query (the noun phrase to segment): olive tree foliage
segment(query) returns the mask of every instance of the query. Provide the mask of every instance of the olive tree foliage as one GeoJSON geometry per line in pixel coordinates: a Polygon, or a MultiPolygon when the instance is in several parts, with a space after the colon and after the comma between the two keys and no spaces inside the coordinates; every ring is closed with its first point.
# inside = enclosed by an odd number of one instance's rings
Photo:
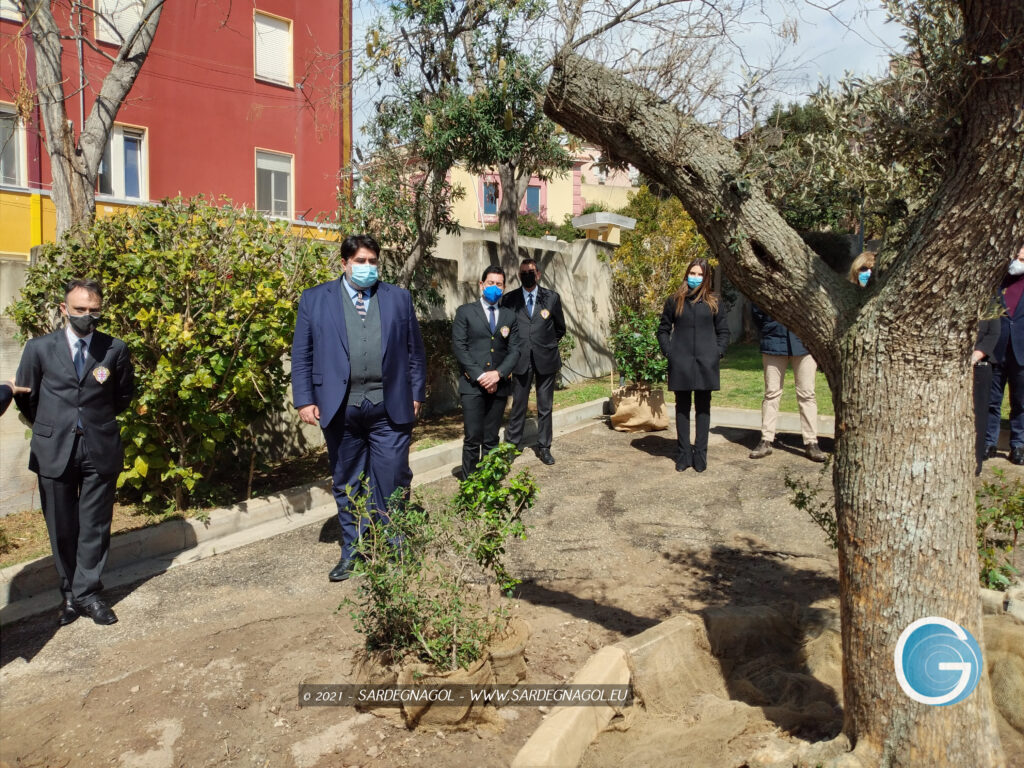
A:
{"type": "Polygon", "coordinates": [[[908,221],[923,208],[945,172],[944,162],[953,148],[949,144],[961,119],[959,110],[966,93],[960,72],[963,62],[952,55],[963,32],[961,16],[944,3],[889,3],[890,20],[907,28],[907,43],[916,55],[893,57],[887,78],[844,77],[836,86],[821,85],[805,104],[792,104],[784,109],[778,106],[741,144],[751,174],[765,179],[765,190],[794,227],[805,230],[826,228],[853,231],[864,221],[867,236],[899,240],[908,221]]]}
{"type": "MultiPolygon", "coordinates": [[[[112,55],[79,29],[92,29],[97,16],[93,3],[76,0],[16,0],[32,35],[37,88],[32,94],[24,81],[21,86],[28,99],[19,99],[19,104],[38,103],[44,129],[52,177],[52,198],[56,211],[56,231],[58,237],[70,229],[89,226],[95,214],[95,194],[98,172],[118,111],[131,89],[146,59],[155,36],[165,0],[144,0],[136,24],[121,38],[117,53],[112,55]],[[85,72],[81,68],[76,76],[70,76],[65,67],[65,40],[88,47],[92,55],[107,61],[109,68],[100,84],[85,82],[85,72]],[[68,116],[67,101],[78,95],[79,89],[96,93],[91,107],[81,126],[68,116]]],[[[120,35],[111,19],[104,17],[107,28],[120,35]]],[[[25,121],[30,115],[30,109],[19,116],[25,121]]]]}
{"type": "Polygon", "coordinates": [[[1024,239],[1024,6],[1017,0],[892,0],[886,4],[895,19],[906,25],[909,53],[894,60],[895,76],[864,82],[854,93],[862,108],[836,106],[836,120],[857,132],[863,151],[894,172],[912,174],[920,186],[896,236],[891,235],[872,284],[861,290],[830,270],[787,223],[765,189],[766,178],[753,153],[661,92],[643,88],[617,70],[564,48],[556,58],[545,104],[547,114],[567,129],[599,143],[677,196],[735,287],[800,335],[829,379],[836,408],[836,455],[833,478],[837,510],[843,655],[844,733],[840,739],[810,751],[799,760],[855,766],[1004,765],[987,677],[957,706],[933,707],[913,701],[899,688],[892,657],[900,635],[912,622],[926,616],[944,616],[982,639],[973,499],[973,426],[970,355],[979,315],[1024,239]],[[873,115],[870,125],[864,122],[865,105],[873,115]]]}

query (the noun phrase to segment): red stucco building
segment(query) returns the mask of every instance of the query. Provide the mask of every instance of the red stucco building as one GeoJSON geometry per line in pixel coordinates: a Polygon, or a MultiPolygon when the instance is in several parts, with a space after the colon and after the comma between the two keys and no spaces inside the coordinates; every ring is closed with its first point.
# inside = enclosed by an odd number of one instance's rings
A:
{"type": "MultiPolygon", "coordinates": [[[[97,213],[177,195],[228,198],[236,205],[254,207],[297,223],[333,218],[341,169],[348,165],[351,143],[350,59],[338,53],[351,50],[351,0],[255,0],[251,3],[210,0],[206,2],[166,2],[148,59],[118,115],[98,182],[97,213]]],[[[0,255],[27,256],[31,246],[53,239],[54,219],[49,197],[50,171],[38,110],[25,106],[36,87],[32,38],[14,0],[0,0],[0,255]]],[[[93,12],[72,13],[70,3],[58,1],[52,4],[57,22],[66,33],[79,23],[89,41],[82,47],[82,68],[74,40],[66,40],[63,59],[68,115],[78,130],[110,65],[102,55],[116,56],[122,34],[138,19],[143,0],[92,0],[93,12]]]]}

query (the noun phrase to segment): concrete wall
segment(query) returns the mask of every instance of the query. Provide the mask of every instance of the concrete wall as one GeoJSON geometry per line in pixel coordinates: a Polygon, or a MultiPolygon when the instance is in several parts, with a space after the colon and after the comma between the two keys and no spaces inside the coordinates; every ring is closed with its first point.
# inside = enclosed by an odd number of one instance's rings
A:
{"type": "MultiPolygon", "coordinates": [[[[36,476],[28,470],[28,442],[26,438],[29,428],[19,417],[16,407],[12,404],[8,411],[0,420],[0,516],[26,509],[40,507],[36,489],[36,476]]],[[[17,298],[24,285],[28,262],[21,258],[0,258],[0,312],[17,298]]],[[[22,346],[15,338],[16,326],[9,318],[0,315],[0,382],[13,379],[21,356],[22,346]]]]}

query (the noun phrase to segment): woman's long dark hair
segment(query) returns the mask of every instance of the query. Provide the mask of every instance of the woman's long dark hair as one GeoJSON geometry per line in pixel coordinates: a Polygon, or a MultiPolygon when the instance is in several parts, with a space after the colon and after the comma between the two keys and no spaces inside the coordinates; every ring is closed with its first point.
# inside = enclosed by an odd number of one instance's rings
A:
{"type": "MultiPolygon", "coordinates": [[[[713,314],[717,314],[718,308],[718,299],[711,291],[711,268],[706,258],[698,257],[691,261],[686,270],[686,276],[694,265],[701,266],[703,273],[703,282],[692,295],[694,301],[702,301],[706,303],[713,314]]],[[[685,277],[683,282],[674,296],[676,312],[677,317],[683,313],[687,299],[691,295],[685,277]]]]}

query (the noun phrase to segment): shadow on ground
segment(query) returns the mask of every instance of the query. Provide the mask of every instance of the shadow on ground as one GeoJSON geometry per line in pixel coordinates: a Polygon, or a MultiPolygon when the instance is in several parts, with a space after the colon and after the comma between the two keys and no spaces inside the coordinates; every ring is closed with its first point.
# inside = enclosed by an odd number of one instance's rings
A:
{"type": "Polygon", "coordinates": [[[639,616],[623,609],[603,604],[592,599],[579,597],[569,592],[551,589],[542,585],[531,579],[527,579],[516,588],[515,597],[539,606],[556,608],[579,618],[598,624],[611,631],[626,636],[634,635],[658,624],[661,619],[652,617],[639,616]]]}

